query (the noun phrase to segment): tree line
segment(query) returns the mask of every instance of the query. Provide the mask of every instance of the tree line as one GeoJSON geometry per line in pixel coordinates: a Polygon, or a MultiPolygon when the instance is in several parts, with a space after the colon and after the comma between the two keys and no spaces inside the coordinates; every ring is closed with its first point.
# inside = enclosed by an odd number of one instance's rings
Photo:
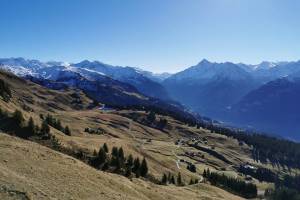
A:
{"type": "Polygon", "coordinates": [[[275,182],[277,180],[277,176],[274,172],[269,169],[260,167],[256,169],[247,168],[242,165],[241,165],[238,170],[241,174],[242,173],[246,175],[249,175],[255,178],[261,182],[263,181],[270,182],[275,182]]]}
{"type": "Polygon", "coordinates": [[[241,196],[245,198],[255,198],[257,195],[257,189],[256,185],[251,183],[247,183],[244,181],[237,179],[225,176],[223,172],[223,174],[219,174],[215,172],[210,172],[210,170],[208,169],[203,171],[203,177],[207,180],[213,185],[220,187],[231,192],[241,196]]]}

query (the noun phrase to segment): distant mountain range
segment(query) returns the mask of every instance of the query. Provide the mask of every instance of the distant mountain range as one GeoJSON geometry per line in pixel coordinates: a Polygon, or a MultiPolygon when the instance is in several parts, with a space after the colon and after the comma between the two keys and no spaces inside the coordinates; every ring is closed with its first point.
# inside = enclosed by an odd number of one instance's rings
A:
{"type": "Polygon", "coordinates": [[[295,139],[300,139],[300,118],[298,115],[300,107],[297,102],[300,100],[300,88],[298,76],[300,78],[300,61],[296,62],[263,62],[257,65],[236,64],[228,62],[222,63],[213,63],[203,59],[200,63],[185,70],[177,73],[164,80],[162,84],[166,87],[171,97],[197,112],[215,119],[221,120],[231,124],[244,126],[259,130],[277,134],[295,139]]]}
{"type": "Polygon", "coordinates": [[[294,62],[265,62],[255,65],[249,65],[241,63],[233,63],[229,62],[221,63],[210,62],[204,59],[196,65],[175,74],[157,74],[132,67],[125,67],[108,65],[97,61],[91,61],[85,60],[79,63],[49,62],[41,62],[37,60],[28,60],[21,58],[0,59],[0,68],[10,71],[19,76],[26,77],[36,82],[55,89],[66,86],[76,87],[83,90],[88,94],[99,100],[125,105],[143,102],[153,102],[161,100],[169,103],[163,105],[178,105],[174,101],[182,103],[185,107],[198,113],[227,123],[256,129],[277,134],[295,139],[300,139],[299,130],[300,132],[300,119],[298,115],[300,108],[297,103],[300,99],[300,61],[294,62]]]}

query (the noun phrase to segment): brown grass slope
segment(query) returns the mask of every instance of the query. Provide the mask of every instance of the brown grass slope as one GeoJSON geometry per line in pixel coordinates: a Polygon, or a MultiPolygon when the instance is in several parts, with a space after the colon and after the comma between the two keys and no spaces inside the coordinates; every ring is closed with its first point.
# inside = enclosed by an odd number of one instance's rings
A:
{"type": "MultiPolygon", "coordinates": [[[[93,152],[106,142],[110,148],[114,146],[123,147],[126,155],[130,153],[141,158],[145,157],[148,162],[150,173],[157,178],[161,177],[163,173],[170,172],[174,174],[181,173],[186,183],[192,178],[200,178],[203,169],[208,167],[212,170],[217,170],[232,176],[239,176],[233,167],[248,162],[255,164],[250,157],[250,147],[245,145],[239,146],[237,140],[214,134],[207,130],[188,126],[168,116],[157,116],[157,120],[164,118],[168,120],[168,124],[163,131],[142,123],[140,119],[145,118],[147,114],[142,111],[136,111],[126,110],[110,112],[102,112],[97,109],[87,109],[92,101],[81,92],[70,89],[63,91],[53,91],[6,73],[0,72],[0,77],[11,86],[13,96],[9,104],[0,99],[0,108],[13,112],[16,108],[22,110],[27,120],[31,115],[37,124],[41,123],[39,115],[50,113],[59,119],[71,128],[72,136],[67,136],[52,127],[51,132],[57,137],[62,145],[73,150],[81,149],[87,152],[93,152]],[[190,147],[186,144],[179,147],[173,143],[178,139],[188,139],[193,137],[206,138],[209,142],[203,146],[210,148],[214,147],[215,151],[222,154],[229,162],[229,164],[203,151],[190,147]],[[179,169],[175,162],[180,158],[196,164],[197,174],[187,171],[185,163],[179,163],[179,169]],[[94,135],[83,132],[86,127],[93,128],[100,128],[105,132],[101,135],[94,135]],[[190,157],[185,154],[189,152],[201,153],[204,157],[190,157]],[[80,96],[81,104],[74,103],[74,93],[80,96]],[[134,122],[132,115],[136,116],[134,122]]],[[[0,153],[1,179],[0,191],[1,195],[8,194],[26,198],[26,194],[33,199],[106,199],[213,199],[221,199],[224,194],[227,200],[239,198],[222,190],[204,183],[192,186],[181,187],[171,186],[160,186],[138,179],[130,180],[121,176],[98,171],[75,159],[53,151],[37,144],[8,136],[1,135],[0,153]]],[[[8,195],[3,199],[9,199],[8,195]]]]}
{"type": "Polygon", "coordinates": [[[189,199],[239,199],[239,198],[224,191],[205,184],[188,187],[162,186],[136,179],[130,180],[124,177],[113,174],[98,171],[75,159],[32,142],[6,135],[1,133],[0,138],[0,199],[129,199],[189,199]]]}

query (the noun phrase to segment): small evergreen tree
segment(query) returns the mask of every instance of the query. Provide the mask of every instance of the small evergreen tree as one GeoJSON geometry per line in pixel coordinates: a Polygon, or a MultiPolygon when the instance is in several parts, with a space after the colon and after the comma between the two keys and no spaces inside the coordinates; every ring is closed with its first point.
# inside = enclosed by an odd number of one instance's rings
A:
{"type": "Polygon", "coordinates": [[[125,175],[126,177],[130,177],[132,172],[132,171],[131,167],[126,167],[125,175]]]}
{"type": "Polygon", "coordinates": [[[98,164],[100,168],[100,164],[101,165],[106,162],[107,156],[104,149],[102,148],[101,147],[98,153],[98,164]]]}
{"type": "Polygon", "coordinates": [[[136,158],[134,161],[133,167],[132,171],[135,173],[139,173],[140,169],[140,162],[139,158],[136,158]]]}
{"type": "Polygon", "coordinates": [[[113,147],[112,150],[112,154],[111,152],[112,157],[118,158],[119,152],[117,147],[113,147]]]}
{"type": "Polygon", "coordinates": [[[118,151],[118,158],[121,169],[122,168],[124,167],[125,159],[124,152],[122,147],[120,147],[118,151]]]}
{"type": "Polygon", "coordinates": [[[18,128],[22,126],[24,121],[25,121],[25,120],[21,111],[16,109],[14,113],[13,114],[13,119],[15,123],[18,128]]]}
{"type": "Polygon", "coordinates": [[[42,122],[41,130],[41,134],[44,135],[48,135],[50,132],[50,128],[47,122],[45,121],[42,122]]]}
{"type": "Polygon", "coordinates": [[[132,168],[133,164],[133,156],[130,154],[127,159],[126,165],[128,168],[132,168]]]}
{"type": "Polygon", "coordinates": [[[148,168],[147,163],[145,158],[143,158],[140,168],[140,172],[141,176],[146,177],[146,176],[148,172],[148,168]]]}
{"type": "Polygon", "coordinates": [[[205,169],[204,169],[203,173],[203,177],[206,178],[207,177],[207,173],[205,169]]]}
{"type": "Polygon", "coordinates": [[[181,175],[181,174],[179,171],[177,178],[177,184],[178,186],[182,186],[183,185],[181,175]]]}
{"type": "Polygon", "coordinates": [[[66,126],[64,130],[64,133],[69,136],[71,136],[71,132],[68,126],[66,126]]]}
{"type": "Polygon", "coordinates": [[[175,180],[174,175],[172,175],[171,180],[171,182],[170,183],[175,185],[175,180]]]}
{"type": "Polygon", "coordinates": [[[36,133],[36,126],[35,125],[32,117],[29,118],[31,119],[29,119],[27,127],[30,134],[31,135],[35,135],[36,133]]]}
{"type": "Polygon", "coordinates": [[[165,174],[164,173],[161,180],[161,184],[166,185],[167,183],[167,175],[165,174]]]}
{"type": "Polygon", "coordinates": [[[103,148],[107,154],[109,151],[108,147],[106,143],[103,144],[103,148]]]}

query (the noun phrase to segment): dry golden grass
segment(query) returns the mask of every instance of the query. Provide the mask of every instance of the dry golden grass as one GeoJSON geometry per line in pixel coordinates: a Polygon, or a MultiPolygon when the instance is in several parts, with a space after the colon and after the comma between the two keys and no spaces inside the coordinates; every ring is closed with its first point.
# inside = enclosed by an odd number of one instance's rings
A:
{"type": "Polygon", "coordinates": [[[106,199],[127,199],[137,200],[148,199],[146,200],[155,199],[241,199],[220,189],[204,184],[200,184],[196,186],[177,187],[175,186],[162,186],[138,179],[130,180],[124,177],[117,175],[98,171],[75,159],[32,142],[27,141],[3,134],[0,134],[0,199],[9,199],[11,196],[14,199],[106,199]]]}
{"type": "MultiPolygon", "coordinates": [[[[164,118],[168,119],[168,125],[163,131],[135,122],[129,117],[133,113],[141,117],[145,117],[146,113],[142,111],[134,111],[126,110],[110,112],[102,112],[96,109],[87,109],[92,101],[83,94],[79,92],[82,102],[82,108],[78,109],[72,102],[74,90],[69,89],[63,92],[46,89],[40,86],[0,72],[0,78],[6,80],[11,86],[13,93],[13,97],[10,103],[3,102],[0,98],[0,108],[13,112],[16,108],[22,110],[27,120],[31,115],[37,124],[41,124],[39,114],[45,114],[50,113],[61,120],[62,124],[70,127],[73,136],[67,136],[52,127],[51,131],[65,147],[76,149],[83,149],[93,152],[106,142],[110,148],[114,146],[123,147],[126,155],[132,154],[141,158],[146,157],[150,173],[159,179],[163,173],[172,172],[175,176],[179,171],[187,184],[191,178],[199,178],[204,169],[209,168],[213,171],[219,171],[227,175],[241,178],[233,167],[247,162],[258,166],[263,164],[254,162],[251,158],[251,148],[246,145],[240,146],[237,140],[212,133],[207,130],[188,126],[170,117],[164,116],[157,116],[157,118],[164,118]],[[207,138],[208,142],[205,147],[212,148],[229,160],[229,164],[207,153],[185,145],[179,147],[174,143],[178,139],[187,139],[191,137],[207,138]],[[180,158],[196,164],[197,173],[192,173],[186,169],[186,164],[180,163],[178,168],[175,161],[180,158]],[[86,127],[93,128],[100,128],[105,131],[103,135],[94,135],[83,132],[86,127]],[[186,156],[185,152],[199,152],[205,157],[196,156],[190,158],[186,156]],[[30,108],[32,110],[24,109],[24,107],[30,108]],[[151,138],[151,142],[146,141],[151,138]]],[[[161,186],[137,179],[131,181],[121,176],[98,171],[77,160],[30,142],[8,136],[1,135],[0,146],[0,166],[1,170],[0,183],[0,199],[8,199],[17,195],[20,199],[27,196],[33,199],[139,199],[240,199],[222,190],[204,183],[197,185],[185,187],[167,186],[161,186]],[[20,192],[12,192],[9,197],[6,187],[20,192]]],[[[255,182],[262,191],[270,184],[255,182]]]]}

